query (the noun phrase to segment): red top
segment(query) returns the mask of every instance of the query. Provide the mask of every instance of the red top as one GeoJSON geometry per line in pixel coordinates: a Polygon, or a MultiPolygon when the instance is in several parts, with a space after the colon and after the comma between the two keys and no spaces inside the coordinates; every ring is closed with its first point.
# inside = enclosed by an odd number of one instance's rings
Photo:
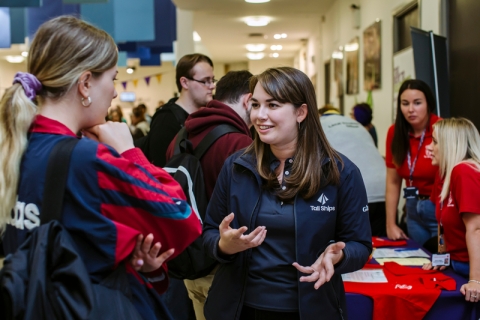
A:
{"type": "MultiPolygon", "coordinates": [[[[448,198],[443,202],[443,206],[437,205],[436,215],[437,219],[444,227],[444,236],[447,252],[451,254],[451,259],[458,261],[465,262],[469,261],[466,239],[466,228],[462,218],[462,213],[467,212],[480,214],[480,203],[477,198],[480,193],[480,173],[473,165],[465,163],[460,163],[454,167],[451,174],[450,191],[448,198]]],[[[440,204],[439,197],[441,189],[435,196],[437,200],[437,204],[440,204]]]]}
{"type": "MultiPolygon", "coordinates": [[[[409,136],[410,146],[411,162],[413,163],[418,152],[420,152],[413,173],[413,186],[417,187],[420,195],[430,195],[432,191],[432,187],[439,167],[432,166],[431,161],[431,154],[426,150],[426,146],[430,144],[432,140],[432,125],[442,119],[432,113],[430,116],[429,124],[426,131],[424,140],[420,150],[418,150],[421,138],[421,136],[415,137],[410,132],[409,136]]],[[[408,187],[409,185],[409,181],[410,171],[408,167],[407,156],[400,167],[394,165],[391,149],[394,133],[394,124],[389,129],[387,134],[386,149],[386,166],[389,168],[395,168],[402,179],[406,180],[408,187]]]]}

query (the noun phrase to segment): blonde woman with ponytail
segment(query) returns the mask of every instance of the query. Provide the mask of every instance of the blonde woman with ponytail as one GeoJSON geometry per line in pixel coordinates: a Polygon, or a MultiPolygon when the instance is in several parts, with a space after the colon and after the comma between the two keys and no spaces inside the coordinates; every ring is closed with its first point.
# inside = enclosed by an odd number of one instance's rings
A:
{"type": "MultiPolygon", "coordinates": [[[[440,233],[439,238],[443,240],[446,248],[446,252],[450,254],[451,260],[451,265],[456,272],[470,278],[468,283],[463,285],[460,290],[465,296],[466,301],[478,302],[480,298],[480,203],[478,199],[480,192],[480,135],[472,122],[464,118],[452,118],[442,120],[434,124],[433,139],[431,144],[426,147],[432,154],[432,165],[438,166],[442,185],[434,190],[432,197],[437,203],[436,217],[438,221],[440,233]]],[[[432,264],[426,264],[423,269],[432,269],[432,264]]],[[[433,267],[438,270],[446,267],[433,267]]]]}
{"type": "Polygon", "coordinates": [[[148,162],[139,149],[134,148],[132,137],[126,124],[104,121],[112,100],[117,95],[114,84],[117,72],[117,48],[113,39],[105,32],[75,17],[61,16],[46,22],[39,28],[31,45],[28,57],[28,73],[16,73],[11,87],[7,89],[0,102],[0,227],[2,233],[5,255],[14,252],[28,236],[28,231],[38,227],[42,213],[42,202],[46,168],[50,153],[57,143],[65,139],[79,139],[72,154],[60,223],[70,232],[93,282],[99,282],[108,275],[123,261],[129,261],[126,267],[132,294],[132,301],[143,319],[169,319],[169,313],[164,309],[157,292],[163,292],[169,284],[164,261],[178,254],[201,234],[201,227],[195,214],[187,204],[182,189],[164,170],[155,167],[148,162]],[[153,272],[148,279],[140,273],[153,272]]]}

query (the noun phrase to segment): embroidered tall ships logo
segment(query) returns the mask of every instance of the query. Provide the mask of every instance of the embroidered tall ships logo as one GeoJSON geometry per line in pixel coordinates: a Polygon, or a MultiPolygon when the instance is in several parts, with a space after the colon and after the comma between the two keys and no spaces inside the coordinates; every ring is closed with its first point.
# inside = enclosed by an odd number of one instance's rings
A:
{"type": "Polygon", "coordinates": [[[325,204],[329,199],[322,193],[320,197],[316,200],[323,205],[325,205],[325,204]]]}
{"type": "Polygon", "coordinates": [[[312,211],[329,211],[327,212],[335,211],[335,207],[333,206],[331,206],[325,205],[329,199],[322,193],[320,197],[316,200],[322,205],[316,206],[310,206],[312,211]]]}

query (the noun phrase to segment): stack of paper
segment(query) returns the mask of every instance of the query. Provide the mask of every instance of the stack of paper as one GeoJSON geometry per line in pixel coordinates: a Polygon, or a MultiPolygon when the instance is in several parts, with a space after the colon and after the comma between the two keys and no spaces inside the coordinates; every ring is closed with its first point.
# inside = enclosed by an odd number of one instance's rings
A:
{"type": "Polygon", "coordinates": [[[416,266],[421,266],[426,263],[430,262],[428,254],[420,248],[416,249],[402,248],[404,249],[375,249],[373,254],[373,258],[382,266],[385,262],[395,262],[401,265],[416,266]]]}
{"type": "Polygon", "coordinates": [[[341,274],[343,281],[347,282],[351,282],[374,283],[387,283],[388,281],[382,269],[362,269],[351,273],[341,274]]]}

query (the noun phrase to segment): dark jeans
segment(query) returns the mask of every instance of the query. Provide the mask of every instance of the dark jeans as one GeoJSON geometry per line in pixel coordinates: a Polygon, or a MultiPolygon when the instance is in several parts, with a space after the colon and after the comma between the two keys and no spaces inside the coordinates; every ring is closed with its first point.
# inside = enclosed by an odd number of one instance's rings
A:
{"type": "Polygon", "coordinates": [[[300,320],[300,316],[298,312],[279,312],[262,310],[249,307],[244,305],[242,309],[242,314],[241,312],[240,320],[300,320]]]}

